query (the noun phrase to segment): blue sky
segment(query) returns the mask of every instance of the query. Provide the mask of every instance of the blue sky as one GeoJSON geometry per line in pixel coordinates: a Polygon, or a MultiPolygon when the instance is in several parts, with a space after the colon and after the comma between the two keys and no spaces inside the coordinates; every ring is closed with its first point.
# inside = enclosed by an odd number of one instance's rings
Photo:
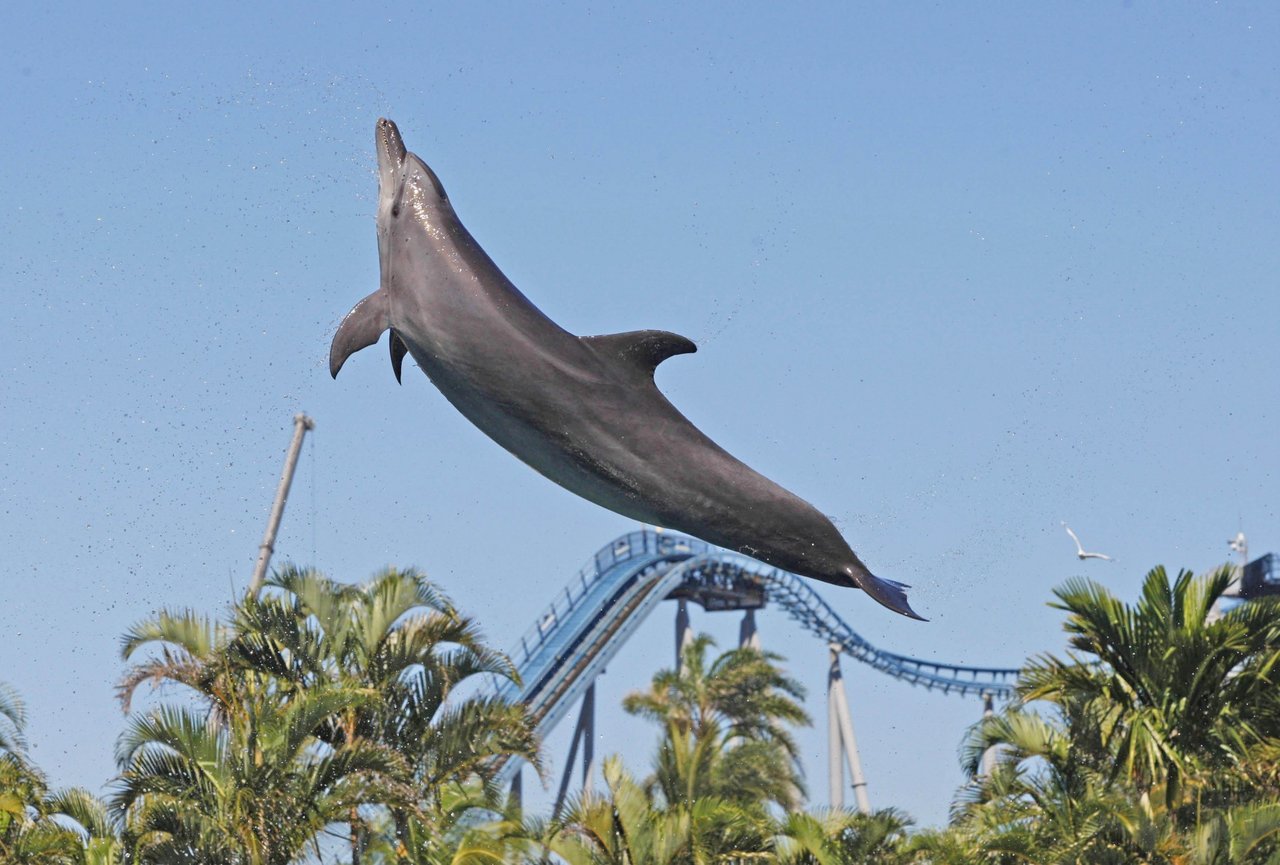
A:
{"type": "MultiPolygon", "coordinates": [[[[1004,666],[1064,645],[1050,589],[1083,573],[1130,597],[1151,565],[1205,569],[1227,559],[1226,539],[1243,528],[1256,555],[1278,548],[1276,322],[1280,320],[1280,12],[1272,4],[1136,3],[1065,4],[409,5],[371,12],[344,5],[27,4],[0,12],[0,249],[4,339],[0,341],[0,675],[29,701],[34,756],[57,783],[99,787],[113,772],[120,633],[161,606],[217,610],[247,583],[296,411],[315,417],[278,545],[279,556],[355,581],[388,564],[421,566],[506,647],[594,549],[635,525],[549,484],[470,427],[415,369],[396,386],[382,347],[353,357],[336,383],[326,373],[328,341],[342,314],[377,285],[373,121],[388,115],[440,176],[464,222],[513,281],[550,316],[579,334],[662,327],[694,338],[700,353],[664,363],[657,380],[676,405],[728,450],[830,513],[874,572],[910,583],[926,625],[895,617],[856,592],[819,589],[867,639],[892,651],[956,663],[1004,666]],[[1078,563],[1060,519],[1116,563],[1078,563]]],[[[845,667],[872,800],[939,824],[958,782],[956,747],[979,705],[917,690],[850,663],[845,667]]],[[[653,734],[616,705],[671,657],[671,609],[644,626],[600,681],[601,754],[619,750],[642,773],[653,734]]],[[[812,690],[811,712],[821,720],[825,649],[767,610],[761,635],[812,690]]],[[[825,730],[803,736],[814,802],[825,801],[825,730]]],[[[695,625],[732,641],[735,619],[695,614],[695,625]]]]}

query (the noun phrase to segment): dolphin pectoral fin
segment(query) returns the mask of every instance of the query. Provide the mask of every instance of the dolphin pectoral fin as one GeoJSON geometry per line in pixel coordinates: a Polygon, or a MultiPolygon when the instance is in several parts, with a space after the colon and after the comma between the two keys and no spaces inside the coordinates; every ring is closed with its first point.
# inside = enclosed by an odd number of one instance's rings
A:
{"type": "Polygon", "coordinates": [[[914,611],[909,605],[905,589],[910,588],[906,584],[876,577],[867,570],[862,573],[851,575],[855,584],[879,603],[900,614],[921,621],[928,621],[914,611]]]}
{"type": "Polygon", "coordinates": [[[582,341],[604,356],[619,361],[651,378],[658,363],[672,356],[696,352],[697,346],[686,337],[670,332],[655,330],[645,330],[596,336],[582,337],[582,341]]]}
{"type": "Polygon", "coordinates": [[[402,363],[405,356],[408,352],[407,346],[394,329],[391,329],[389,345],[392,367],[398,383],[401,383],[402,363]]]}
{"type": "Polygon", "coordinates": [[[387,293],[381,288],[362,300],[344,317],[331,343],[330,356],[330,374],[335,378],[346,360],[350,355],[377,342],[382,332],[389,328],[389,302],[387,293]]]}

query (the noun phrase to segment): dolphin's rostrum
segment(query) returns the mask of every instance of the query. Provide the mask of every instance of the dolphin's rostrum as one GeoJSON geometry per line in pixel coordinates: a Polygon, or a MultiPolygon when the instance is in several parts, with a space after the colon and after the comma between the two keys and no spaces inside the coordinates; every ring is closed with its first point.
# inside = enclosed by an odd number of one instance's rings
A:
{"type": "Polygon", "coordinates": [[[372,344],[389,328],[392,364],[399,380],[404,354],[409,353],[450,402],[486,434],[543,475],[584,498],[633,519],[687,533],[792,572],[843,586],[858,586],[888,608],[914,618],[902,584],[876,577],[862,564],[827,516],[731,456],[690,423],[660,392],[652,379],[656,365],[669,357],[697,350],[691,341],[676,334],[652,330],[579,338],[546,317],[506,278],[460,222],[436,175],[419,157],[407,151],[395,123],[381,118],[375,127],[380,193],[377,226],[381,273],[381,287],[356,305],[341,323],[330,348],[330,370],[335,377],[349,355],[372,344]]]}

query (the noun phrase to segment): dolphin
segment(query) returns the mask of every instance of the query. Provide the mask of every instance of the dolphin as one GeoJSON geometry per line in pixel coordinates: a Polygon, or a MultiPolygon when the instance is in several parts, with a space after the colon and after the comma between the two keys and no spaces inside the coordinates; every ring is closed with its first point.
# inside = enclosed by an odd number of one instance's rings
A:
{"type": "Polygon", "coordinates": [[[826,515],[730,455],[686,419],[661,393],[653,380],[656,366],[668,357],[697,351],[691,339],[656,329],[578,338],[549,319],[507,279],[459,220],[438,177],[418,156],[408,151],[394,122],[379,118],[375,131],[379,187],[377,226],[381,279],[379,289],[359,302],[341,322],[330,347],[330,372],[335,378],[349,355],[376,343],[387,329],[393,370],[399,381],[404,357],[409,353],[446,398],[489,437],[547,478],[586,499],[635,520],[680,531],[793,573],[842,586],[861,588],[882,605],[919,620],[907,601],[904,584],[872,575],[826,515]]]}

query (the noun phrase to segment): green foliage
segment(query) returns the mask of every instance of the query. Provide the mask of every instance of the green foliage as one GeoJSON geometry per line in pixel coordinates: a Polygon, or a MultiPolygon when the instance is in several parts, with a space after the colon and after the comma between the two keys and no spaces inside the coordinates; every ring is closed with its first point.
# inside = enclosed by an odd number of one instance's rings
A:
{"type": "Polygon", "coordinates": [[[1267,863],[1273,865],[1280,859],[1280,802],[1269,802],[1260,804],[1239,805],[1211,815],[1193,827],[1188,834],[1186,865],[1245,865],[1249,863],[1267,863]]]}
{"type": "Polygon", "coordinates": [[[113,799],[137,861],[283,865],[318,849],[318,837],[332,825],[344,825],[352,861],[443,862],[438,843],[472,807],[461,808],[448,792],[461,784],[490,804],[496,758],[517,755],[537,764],[537,748],[525,710],[488,698],[452,699],[457,688],[485,675],[516,676],[509,660],[485,646],[473,621],[459,614],[438,589],[416,572],[388,570],[359,586],[336,583],[314,572],[287,567],[272,577],[262,598],[242,600],[225,624],[191,612],[164,612],[132,628],[122,643],[126,660],[145,647],[157,647],[155,655],[134,664],[119,690],[126,708],[141,683],[175,683],[188,692],[186,704],[162,704],[132,719],[117,749],[122,771],[113,799]]]}
{"type": "Polygon", "coordinates": [[[971,729],[960,755],[971,780],[957,797],[949,829],[919,836],[914,842],[926,862],[1152,863],[1271,863],[1280,822],[1277,786],[1280,725],[1276,664],[1280,659],[1280,606],[1273,601],[1249,602],[1218,615],[1214,608],[1231,581],[1228,569],[1198,578],[1185,571],[1170,580],[1163,567],[1147,573],[1138,602],[1128,606],[1096,583],[1074,579],[1056,591],[1055,606],[1067,613],[1068,657],[1045,655],[1029,661],[1019,681],[1017,702],[971,729]],[[998,748],[995,771],[981,776],[982,754],[998,748]]]}
{"type": "Polygon", "coordinates": [[[911,820],[895,809],[890,808],[866,814],[840,809],[809,812],[789,812],[776,823],[773,850],[780,865],[893,865],[909,862],[908,832],[911,820]]]}
{"type": "Polygon", "coordinates": [[[629,694],[623,704],[627,712],[658,722],[662,732],[653,774],[646,785],[669,803],[690,802],[709,797],[752,804],[774,803],[785,809],[796,808],[804,797],[803,777],[791,727],[810,723],[802,706],[803,688],[778,668],[779,656],[749,648],[728,651],[709,662],[708,655],[715,642],[704,633],[684,648],[680,670],[659,670],[648,691],[629,694]]]}
{"type": "Polygon", "coordinates": [[[15,691],[0,682],[0,715],[6,723],[0,729],[0,862],[15,865],[116,865],[121,852],[117,836],[101,801],[80,788],[50,792],[44,774],[27,760],[25,752],[25,705],[15,691]]]}
{"type": "Polygon", "coordinates": [[[768,856],[770,842],[768,820],[759,812],[718,797],[708,796],[665,804],[658,802],[624,769],[616,756],[606,760],[603,769],[606,793],[589,792],[571,804],[565,817],[551,826],[547,848],[571,865],[708,865],[712,863],[764,861],[768,856]]]}
{"type": "Polygon", "coordinates": [[[1138,604],[1126,606],[1098,584],[1075,579],[1056,591],[1058,608],[1069,613],[1065,626],[1073,652],[1066,661],[1048,655],[1033,661],[1024,671],[1019,690],[1023,701],[1046,700],[1075,715],[1097,740],[1094,746],[1111,767],[1111,780],[1122,779],[1142,793],[1161,792],[1166,806],[1174,809],[1188,800],[1188,784],[1196,791],[1213,785],[1213,776],[1237,765],[1250,749],[1280,737],[1280,700],[1275,685],[1276,665],[1280,658],[1280,605],[1273,600],[1249,602],[1214,618],[1212,609],[1230,583],[1231,573],[1225,568],[1199,580],[1185,570],[1171,581],[1162,567],[1147,574],[1138,604]]]}
{"type": "Polygon", "coordinates": [[[802,791],[792,728],[809,720],[800,703],[801,687],[778,668],[778,656],[751,649],[730,650],[710,661],[711,638],[703,634],[685,648],[680,669],[658,671],[648,691],[630,694],[623,703],[628,711],[657,722],[662,730],[652,776],[644,783],[637,782],[614,756],[604,763],[605,791],[588,791],[540,833],[543,849],[572,865],[705,865],[712,863],[781,863],[787,865],[895,865],[908,862],[907,819],[892,809],[867,815],[841,810],[808,813],[797,810],[802,791]]]}
{"type": "Polygon", "coordinates": [[[1056,590],[1053,605],[1065,613],[1068,653],[1031,658],[1019,680],[1017,700],[970,729],[959,754],[969,780],[956,796],[947,828],[914,832],[899,812],[805,811],[794,727],[808,722],[799,685],[781,671],[778,656],[744,648],[712,656],[713,642],[704,634],[687,647],[680,670],[659,670],[648,690],[627,696],[625,710],[654,721],[660,731],[650,777],[638,782],[614,756],[604,762],[604,789],[586,791],[553,820],[504,809],[494,778],[500,760],[516,756],[538,765],[537,746],[526,711],[477,694],[477,677],[515,677],[516,671],[438,589],[414,571],[387,570],[361,586],[337,583],[311,571],[287,568],[274,575],[261,598],[244,600],[222,621],[190,611],[163,611],[128,631],[121,644],[130,667],[119,688],[126,710],[142,684],[175,686],[172,697],[132,716],[118,745],[119,774],[108,806],[83,790],[50,791],[44,775],[26,758],[26,707],[12,690],[0,685],[0,862],[39,865],[273,865],[334,860],[334,845],[351,865],[703,865],[769,863],[796,865],[1280,865],[1280,602],[1253,602],[1216,614],[1230,574],[1147,573],[1137,603],[1127,605],[1098,584],[1076,579],[1056,590]]]}
{"type": "Polygon", "coordinates": [[[208,711],[166,704],[130,721],[117,752],[123,770],[111,802],[124,816],[139,862],[215,862],[284,865],[295,860],[326,824],[339,821],[360,804],[408,799],[411,793],[399,780],[405,773],[403,757],[378,743],[359,741],[337,748],[318,747],[312,732],[325,718],[361,699],[361,695],[329,688],[293,695],[286,704],[276,695],[256,694],[239,705],[224,723],[210,723],[208,711]]]}
{"type": "Polygon", "coordinates": [[[19,753],[25,750],[26,744],[25,736],[26,714],[25,704],[14,689],[0,681],[0,754],[19,753]]]}

